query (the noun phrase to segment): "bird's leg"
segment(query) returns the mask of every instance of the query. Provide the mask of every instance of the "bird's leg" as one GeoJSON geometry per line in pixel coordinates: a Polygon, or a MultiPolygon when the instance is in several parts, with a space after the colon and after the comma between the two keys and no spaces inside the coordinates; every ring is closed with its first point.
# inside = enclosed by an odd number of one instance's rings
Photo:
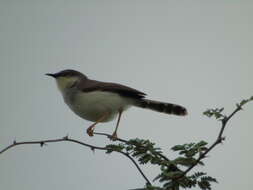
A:
{"type": "Polygon", "coordinates": [[[117,123],[116,127],[111,137],[112,140],[116,140],[117,138],[117,132],[118,128],[122,113],[122,109],[120,109],[119,112],[117,123]]]}
{"type": "Polygon", "coordinates": [[[87,134],[90,136],[95,136],[93,135],[94,129],[97,123],[98,124],[100,122],[102,122],[105,118],[106,120],[106,118],[108,115],[108,113],[104,113],[106,114],[102,115],[102,117],[101,117],[87,129],[87,134]]]}

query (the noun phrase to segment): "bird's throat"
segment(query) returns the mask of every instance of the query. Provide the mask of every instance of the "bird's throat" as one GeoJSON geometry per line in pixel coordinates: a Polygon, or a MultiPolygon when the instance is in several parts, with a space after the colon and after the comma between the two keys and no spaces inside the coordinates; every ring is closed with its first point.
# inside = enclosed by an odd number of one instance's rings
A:
{"type": "Polygon", "coordinates": [[[61,92],[64,92],[65,91],[69,88],[73,86],[73,84],[74,84],[76,83],[78,79],[75,77],[68,78],[62,77],[56,80],[58,88],[61,92]]]}

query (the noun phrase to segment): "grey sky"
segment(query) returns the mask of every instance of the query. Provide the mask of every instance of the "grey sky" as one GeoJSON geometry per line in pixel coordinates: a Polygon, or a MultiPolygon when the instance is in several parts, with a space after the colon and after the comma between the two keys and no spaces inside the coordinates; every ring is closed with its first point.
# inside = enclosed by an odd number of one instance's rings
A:
{"type": "MultiPolygon", "coordinates": [[[[234,108],[235,103],[252,95],[253,46],[252,1],[217,0],[209,1],[198,0],[194,1],[98,1],[22,0],[14,0],[10,1],[0,0],[0,84],[1,88],[0,111],[1,115],[0,126],[0,148],[4,148],[13,141],[45,139],[62,137],[68,134],[72,137],[90,143],[103,146],[110,141],[101,137],[89,138],[85,132],[90,123],[81,119],[75,115],[65,106],[53,80],[43,74],[69,68],[79,70],[94,79],[121,83],[148,93],[148,98],[180,104],[188,108],[189,116],[184,118],[162,114],[137,108],[133,108],[124,113],[119,130],[119,136],[126,139],[138,137],[152,140],[162,147],[170,158],[176,156],[168,149],[174,145],[203,139],[212,143],[217,135],[220,125],[215,121],[202,116],[202,112],[209,107],[226,107],[226,113],[230,113],[234,108]]],[[[24,146],[13,149],[0,156],[0,189],[13,190],[71,189],[75,190],[86,189],[126,189],[142,187],[145,183],[130,161],[118,154],[107,155],[98,151],[93,154],[89,149],[68,143],[49,144],[43,148],[36,146],[24,146]]],[[[225,131],[226,139],[225,143],[214,150],[206,161],[206,168],[196,168],[205,171],[219,180],[219,184],[214,186],[215,190],[231,189],[229,190],[246,189],[253,186],[252,175],[252,163],[253,158],[252,143],[252,124],[253,104],[248,104],[244,111],[235,116],[225,131]]],[[[98,125],[96,131],[112,133],[116,121],[98,125]]],[[[148,166],[143,168],[151,180],[157,173],[158,169],[148,166]]]]}

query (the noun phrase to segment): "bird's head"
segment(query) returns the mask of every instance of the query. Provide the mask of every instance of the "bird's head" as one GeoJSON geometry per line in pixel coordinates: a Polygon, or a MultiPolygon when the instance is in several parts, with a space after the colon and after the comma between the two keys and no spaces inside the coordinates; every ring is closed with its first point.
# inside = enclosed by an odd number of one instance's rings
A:
{"type": "Polygon", "coordinates": [[[72,87],[78,82],[84,79],[87,79],[87,77],[83,74],[77,71],[73,70],[65,70],[55,73],[48,73],[45,75],[50,76],[56,79],[57,85],[60,91],[64,91],[72,87]]]}

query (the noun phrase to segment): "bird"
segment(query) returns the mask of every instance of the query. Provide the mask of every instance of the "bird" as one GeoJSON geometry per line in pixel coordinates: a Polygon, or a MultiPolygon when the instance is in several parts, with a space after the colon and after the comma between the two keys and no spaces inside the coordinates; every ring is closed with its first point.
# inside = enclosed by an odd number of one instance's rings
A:
{"type": "Polygon", "coordinates": [[[177,104],[169,103],[147,99],[145,93],[130,87],[121,84],[108,82],[103,82],[95,80],[90,79],[85,75],[78,71],[70,69],[66,69],[56,73],[46,73],[45,75],[55,78],[57,86],[62,95],[64,101],[73,112],[80,117],[86,120],[93,122],[93,124],[88,127],[86,132],[89,136],[93,136],[95,127],[98,123],[105,122],[109,122],[117,117],[117,121],[115,129],[111,136],[112,139],[117,139],[118,137],[117,133],[122,113],[132,106],[138,107],[168,114],[171,114],[179,116],[185,116],[188,114],[186,108],[182,106],[177,104]]]}

